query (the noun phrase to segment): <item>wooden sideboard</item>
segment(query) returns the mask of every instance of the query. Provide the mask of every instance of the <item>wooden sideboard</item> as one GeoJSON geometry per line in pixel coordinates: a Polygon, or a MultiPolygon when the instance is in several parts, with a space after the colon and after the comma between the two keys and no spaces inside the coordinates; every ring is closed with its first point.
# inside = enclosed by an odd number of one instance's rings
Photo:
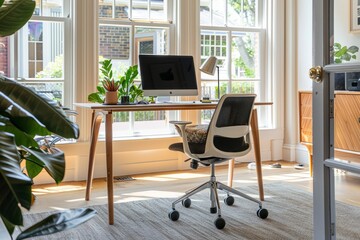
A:
{"type": "MultiPolygon", "coordinates": [[[[335,148],[335,157],[350,161],[360,162],[360,92],[348,91],[336,91],[334,101],[334,124],[335,134],[334,138],[335,148]]],[[[304,144],[309,150],[309,166],[311,176],[312,174],[312,92],[308,91],[299,91],[299,100],[300,108],[299,106],[300,128],[300,142],[304,144]]]]}

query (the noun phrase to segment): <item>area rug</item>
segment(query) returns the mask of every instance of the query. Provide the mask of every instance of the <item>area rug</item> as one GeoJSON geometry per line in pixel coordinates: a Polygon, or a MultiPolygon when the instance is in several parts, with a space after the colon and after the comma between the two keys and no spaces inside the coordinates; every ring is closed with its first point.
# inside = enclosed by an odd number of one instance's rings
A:
{"type": "MultiPolygon", "coordinates": [[[[152,239],[156,240],[171,239],[192,239],[196,240],[203,239],[249,239],[253,240],[262,239],[278,240],[283,239],[313,239],[312,194],[285,184],[265,185],[265,201],[262,206],[270,211],[268,218],[264,220],[257,217],[256,212],[258,208],[257,204],[240,197],[235,197],[235,204],[227,207],[222,201],[222,217],[227,221],[224,230],[218,230],[213,223],[217,215],[210,214],[209,209],[210,205],[208,191],[204,191],[192,197],[192,204],[190,208],[186,208],[179,204],[176,209],[181,213],[178,221],[174,222],[169,219],[168,215],[173,199],[157,199],[120,203],[115,205],[115,222],[113,226],[108,225],[107,205],[92,206],[99,213],[94,218],[74,229],[35,239],[66,239],[70,240],[127,239],[152,239]]],[[[336,203],[337,225],[337,239],[360,239],[360,208],[342,203],[336,203]]],[[[49,215],[49,213],[25,214],[25,225],[28,225],[49,215]]],[[[257,186],[245,186],[237,189],[246,193],[257,195],[257,186]]],[[[219,195],[222,200],[225,195],[219,195]]]]}

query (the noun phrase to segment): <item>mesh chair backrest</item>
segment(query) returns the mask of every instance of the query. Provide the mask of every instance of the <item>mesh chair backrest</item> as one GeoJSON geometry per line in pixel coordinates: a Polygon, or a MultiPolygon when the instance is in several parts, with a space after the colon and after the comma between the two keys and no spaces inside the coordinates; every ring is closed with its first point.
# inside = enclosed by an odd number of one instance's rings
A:
{"type": "Polygon", "coordinates": [[[237,96],[226,96],[223,103],[220,107],[220,111],[216,123],[216,127],[221,128],[219,127],[224,127],[242,125],[249,125],[250,117],[253,106],[254,100],[256,96],[247,95],[243,96],[235,95],[237,96]]]}
{"type": "Polygon", "coordinates": [[[230,153],[250,151],[249,124],[254,103],[256,96],[255,94],[226,94],[221,98],[210,123],[208,133],[205,151],[209,154],[216,155],[225,155],[228,157],[233,156],[230,153]],[[229,152],[229,155],[225,154],[229,152]]]}

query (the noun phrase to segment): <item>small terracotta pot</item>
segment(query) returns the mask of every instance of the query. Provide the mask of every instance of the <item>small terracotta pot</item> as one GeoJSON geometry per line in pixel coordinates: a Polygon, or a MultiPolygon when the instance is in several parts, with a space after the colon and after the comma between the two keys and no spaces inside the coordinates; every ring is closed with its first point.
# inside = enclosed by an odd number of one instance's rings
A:
{"type": "Polygon", "coordinates": [[[118,102],[118,100],[117,91],[108,91],[106,92],[105,93],[105,104],[117,104],[118,102]]]}

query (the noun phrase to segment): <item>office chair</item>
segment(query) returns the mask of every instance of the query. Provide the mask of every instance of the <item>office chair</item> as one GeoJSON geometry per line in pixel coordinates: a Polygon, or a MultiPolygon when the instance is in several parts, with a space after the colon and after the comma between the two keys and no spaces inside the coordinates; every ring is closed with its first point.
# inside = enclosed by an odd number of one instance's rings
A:
{"type": "Polygon", "coordinates": [[[234,204],[234,197],[230,196],[230,192],[254,202],[258,203],[259,207],[257,211],[257,216],[263,219],[267,218],[268,212],[262,205],[260,201],[253,198],[216,180],[215,171],[215,164],[216,164],[238,157],[246,155],[251,150],[249,124],[256,95],[252,94],[226,94],[220,100],[214,112],[209,125],[186,126],[192,122],[178,121],[171,121],[170,123],[174,124],[179,133],[182,138],[183,143],[175,143],[169,146],[170,150],[184,152],[191,160],[191,167],[196,169],[198,163],[209,166],[211,174],[210,180],[197,187],[190,190],[184,195],[172,203],[172,209],[167,216],[173,221],[178,220],[180,216],[179,212],[175,209],[175,205],[181,201],[184,207],[189,208],[191,204],[191,196],[207,188],[210,188],[210,197],[211,203],[210,212],[218,215],[214,222],[215,226],[219,229],[224,229],[226,222],[222,217],[217,189],[225,191],[228,195],[224,200],[225,204],[230,206],[234,204]]]}

